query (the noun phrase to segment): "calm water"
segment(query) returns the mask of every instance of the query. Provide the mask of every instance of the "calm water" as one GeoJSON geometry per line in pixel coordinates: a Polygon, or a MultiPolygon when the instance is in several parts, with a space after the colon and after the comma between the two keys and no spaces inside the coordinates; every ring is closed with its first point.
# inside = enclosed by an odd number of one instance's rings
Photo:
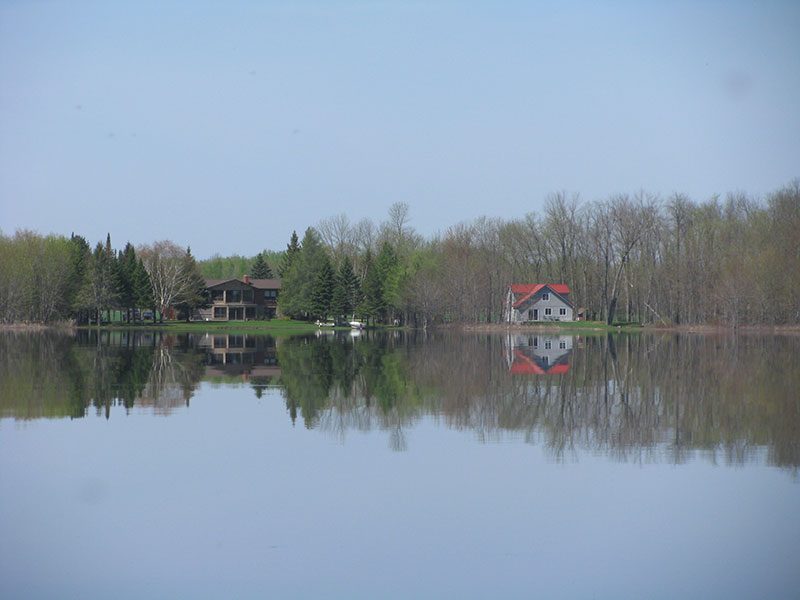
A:
{"type": "Polygon", "coordinates": [[[164,336],[158,333],[82,332],[77,336],[0,334],[0,598],[385,598],[433,597],[650,598],[800,598],[800,338],[768,336],[573,336],[331,335],[291,338],[215,335],[164,336]]]}

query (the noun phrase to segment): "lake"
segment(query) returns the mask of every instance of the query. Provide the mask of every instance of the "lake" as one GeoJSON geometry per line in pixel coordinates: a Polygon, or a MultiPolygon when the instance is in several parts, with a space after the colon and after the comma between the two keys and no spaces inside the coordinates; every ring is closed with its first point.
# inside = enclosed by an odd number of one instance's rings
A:
{"type": "Polygon", "coordinates": [[[283,338],[213,333],[170,335],[157,332],[0,333],[0,597],[7,598],[690,598],[797,598],[800,590],[800,336],[654,334],[577,336],[533,332],[507,335],[346,332],[283,338]]]}

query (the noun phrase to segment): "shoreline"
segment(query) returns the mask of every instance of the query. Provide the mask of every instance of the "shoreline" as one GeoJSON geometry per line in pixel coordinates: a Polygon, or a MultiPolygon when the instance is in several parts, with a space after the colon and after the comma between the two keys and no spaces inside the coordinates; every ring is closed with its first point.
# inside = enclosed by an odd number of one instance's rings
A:
{"type": "MultiPolygon", "coordinates": [[[[627,324],[610,326],[600,322],[575,321],[577,322],[531,324],[450,324],[438,326],[431,329],[453,330],[468,333],[527,333],[531,332],[576,334],[627,333],[672,333],[714,335],[747,334],[778,335],[800,335],[800,325],[741,325],[737,327],[722,325],[696,324],[690,325],[643,325],[627,324]]],[[[50,331],[73,332],[79,330],[148,330],[171,331],[177,333],[188,333],[197,331],[264,334],[299,334],[317,331],[318,327],[312,323],[275,320],[272,321],[192,322],[175,321],[159,324],[85,326],[80,326],[70,322],[60,322],[51,324],[33,323],[0,323],[0,332],[41,332],[50,331]]],[[[402,328],[410,331],[414,328],[402,328]]]]}
{"type": "Polygon", "coordinates": [[[463,331],[475,333],[521,333],[534,331],[552,333],[561,332],[575,334],[583,332],[596,334],[601,333],[667,333],[700,334],[710,335],[715,334],[760,334],[783,335],[800,335],[800,325],[742,325],[735,327],[727,325],[694,324],[690,325],[636,325],[632,324],[616,325],[608,325],[598,322],[577,321],[573,322],[538,324],[471,324],[455,326],[463,331]]]}

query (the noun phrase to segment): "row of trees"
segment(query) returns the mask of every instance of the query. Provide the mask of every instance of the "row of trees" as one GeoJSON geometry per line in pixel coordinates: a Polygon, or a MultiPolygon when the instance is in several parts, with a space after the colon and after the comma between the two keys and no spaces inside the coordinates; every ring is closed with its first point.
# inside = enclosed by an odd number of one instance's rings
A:
{"type": "Polygon", "coordinates": [[[428,322],[500,322],[507,285],[512,282],[563,282],[571,286],[573,302],[591,318],[614,322],[765,324],[797,323],[800,318],[800,182],[796,181],[760,201],[739,193],[698,202],[678,193],[664,199],[643,192],[584,203],[577,194],[556,193],[547,198],[542,213],[509,220],[484,217],[448,228],[444,233],[425,240],[410,227],[408,205],[394,204],[386,221],[377,226],[367,220],[352,224],[344,214],[325,220],[307,231],[300,244],[294,235],[285,254],[282,311],[294,317],[338,316],[353,311],[380,321],[399,320],[423,325],[428,322]]]}
{"type": "Polygon", "coordinates": [[[20,232],[10,237],[0,235],[0,320],[47,322],[72,317],[85,320],[91,312],[151,306],[163,311],[176,306],[185,315],[205,301],[202,295],[203,275],[212,278],[242,277],[271,278],[275,272],[283,280],[278,309],[286,316],[307,319],[356,316],[383,322],[401,322],[423,326],[431,322],[500,322],[507,285],[513,282],[558,282],[570,285],[573,302],[591,318],[614,322],[794,324],[800,320],[800,182],[796,181],[760,200],[738,193],[697,202],[679,193],[664,199],[643,192],[586,203],[578,196],[559,192],[547,198],[542,212],[511,220],[484,217],[452,227],[426,240],[411,228],[408,204],[393,204],[385,221],[378,225],[367,219],[352,223],[344,214],[327,219],[306,230],[302,240],[294,233],[284,252],[264,252],[253,258],[216,256],[198,265],[189,252],[168,241],[115,252],[108,239],[91,250],[84,239],[20,232]]]}
{"type": "Polygon", "coordinates": [[[151,309],[154,315],[175,309],[187,318],[193,309],[205,303],[205,282],[189,249],[185,250],[166,240],[135,249],[129,242],[122,251],[113,249],[109,235],[104,243],[98,242],[93,250],[84,238],[74,234],[69,238],[54,235],[44,236],[28,231],[21,231],[12,236],[0,236],[0,322],[50,322],[72,319],[80,323],[101,322],[111,310],[123,311],[125,320],[132,322],[142,317],[142,309],[151,309]]]}
{"type": "Polygon", "coordinates": [[[384,321],[388,319],[391,309],[397,302],[395,284],[399,281],[400,263],[393,247],[387,240],[383,242],[377,255],[374,259],[372,250],[367,248],[363,257],[356,256],[360,269],[360,274],[355,271],[353,257],[347,255],[335,256],[323,242],[316,229],[308,228],[300,244],[295,232],[289,243],[281,266],[282,288],[279,304],[282,313],[293,318],[311,319],[332,317],[340,320],[356,313],[363,318],[384,321]]]}

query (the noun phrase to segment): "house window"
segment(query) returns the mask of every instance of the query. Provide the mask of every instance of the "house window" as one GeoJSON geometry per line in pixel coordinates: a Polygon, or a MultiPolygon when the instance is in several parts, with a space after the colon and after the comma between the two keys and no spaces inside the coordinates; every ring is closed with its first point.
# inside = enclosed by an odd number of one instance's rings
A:
{"type": "Polygon", "coordinates": [[[560,308],[559,311],[559,315],[564,316],[566,315],[566,309],[564,308],[560,308]]]}
{"type": "Polygon", "coordinates": [[[545,314],[546,316],[550,316],[552,313],[552,309],[550,308],[545,308],[545,314]]]}
{"type": "Polygon", "coordinates": [[[550,299],[550,294],[546,292],[542,294],[542,300],[546,301],[550,299]]]}
{"type": "Polygon", "coordinates": [[[559,344],[559,348],[562,349],[566,349],[566,342],[564,341],[560,341],[559,344]]]}
{"type": "Polygon", "coordinates": [[[275,290],[265,290],[264,295],[269,298],[275,298],[277,295],[277,291],[275,290]]]}
{"type": "Polygon", "coordinates": [[[242,300],[242,295],[241,290],[228,290],[227,295],[227,303],[240,303],[242,300]]]}
{"type": "Polygon", "coordinates": [[[226,308],[222,307],[215,307],[214,310],[214,318],[217,319],[222,319],[226,318],[227,315],[226,308]]]}
{"type": "Polygon", "coordinates": [[[533,310],[531,309],[529,310],[528,311],[528,321],[533,320],[533,310]]]}
{"type": "Polygon", "coordinates": [[[244,290],[242,293],[243,302],[250,303],[254,302],[253,301],[253,291],[251,290],[244,290]]]}
{"type": "Polygon", "coordinates": [[[550,350],[552,346],[552,342],[548,340],[549,341],[545,341],[544,348],[550,350]]]}
{"type": "Polygon", "coordinates": [[[211,296],[212,302],[220,302],[224,301],[224,290],[212,290],[211,292],[211,296]]]}

